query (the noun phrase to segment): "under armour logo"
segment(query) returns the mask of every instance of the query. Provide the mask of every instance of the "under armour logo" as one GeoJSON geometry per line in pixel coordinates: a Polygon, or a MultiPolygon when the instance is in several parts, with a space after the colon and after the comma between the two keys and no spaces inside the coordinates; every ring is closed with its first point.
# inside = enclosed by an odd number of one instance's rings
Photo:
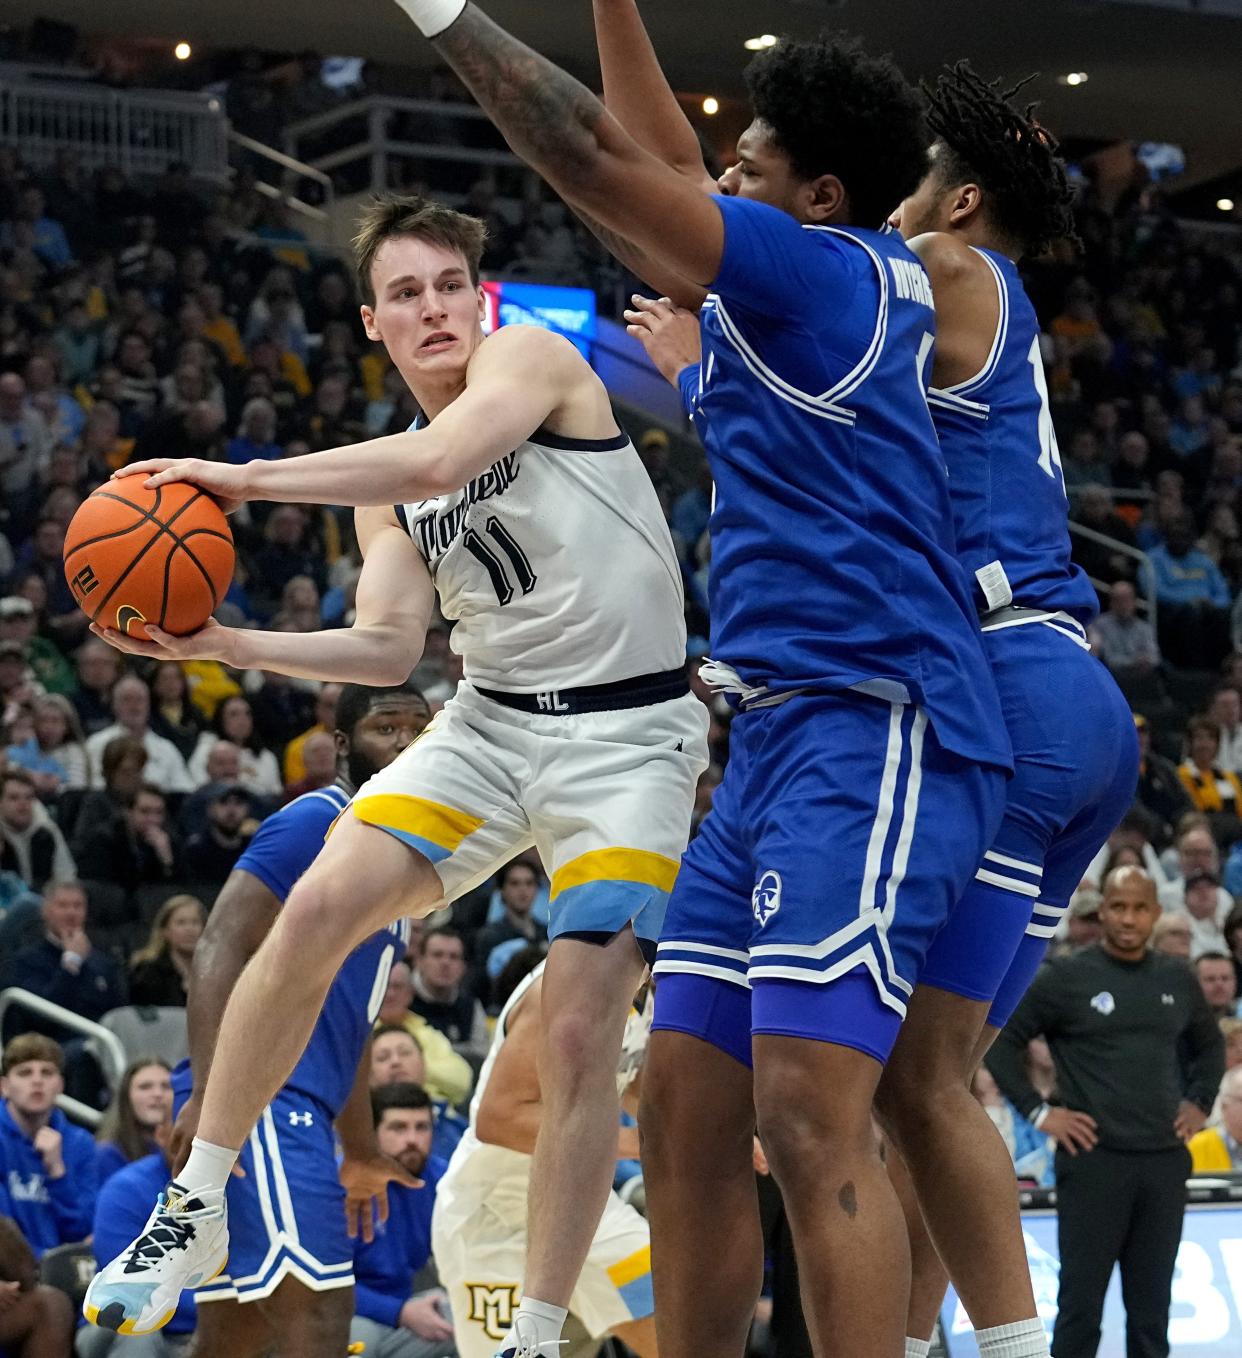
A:
{"type": "Polygon", "coordinates": [[[74,593],[80,597],[84,597],[88,595],[98,587],[99,582],[93,569],[90,565],[86,565],[74,575],[70,583],[74,593]]]}
{"type": "Polygon", "coordinates": [[[288,1115],[290,1125],[295,1127],[300,1125],[308,1127],[313,1125],[313,1114],[308,1111],[299,1113],[291,1111],[288,1115]]]}
{"type": "Polygon", "coordinates": [[[537,705],[541,711],[554,712],[566,712],[570,710],[568,704],[562,702],[558,691],[546,691],[537,694],[537,705]]]}
{"type": "Polygon", "coordinates": [[[764,872],[759,879],[752,894],[752,909],[755,919],[762,928],[779,909],[781,903],[782,881],[779,873],[770,870],[764,872]]]}
{"type": "Polygon", "coordinates": [[[1090,1006],[1104,1017],[1112,1014],[1116,1007],[1114,998],[1110,992],[1102,991],[1090,999],[1090,1006]]]}
{"type": "Polygon", "coordinates": [[[1163,1004],[1166,1005],[1171,1006],[1175,1004],[1175,999],[1173,995],[1166,993],[1162,993],[1161,999],[1163,1004]]]}

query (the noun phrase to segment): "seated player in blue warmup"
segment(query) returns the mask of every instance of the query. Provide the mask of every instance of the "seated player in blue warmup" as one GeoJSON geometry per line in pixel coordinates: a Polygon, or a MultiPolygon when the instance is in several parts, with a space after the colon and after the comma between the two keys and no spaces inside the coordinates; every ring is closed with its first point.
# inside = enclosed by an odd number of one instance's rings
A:
{"type": "Polygon", "coordinates": [[[365,1344],[365,1352],[373,1358],[446,1358],[454,1352],[453,1326],[446,1312],[444,1289],[436,1287],[415,1292],[411,1284],[431,1258],[431,1222],[438,1183],[447,1169],[447,1160],[431,1153],[434,1113],[429,1096],[417,1083],[395,1082],[372,1091],[371,1102],[378,1148],[424,1185],[413,1190],[397,1185],[389,1189],[387,1221],[377,1225],[373,1241],[359,1241],[355,1257],[355,1316],[350,1333],[351,1342],[365,1344]]]}
{"type": "MultiPolygon", "coordinates": [[[[98,1193],[92,1243],[98,1259],[114,1258],[132,1240],[140,1234],[149,1212],[149,1205],[165,1187],[172,1173],[165,1151],[159,1150],[126,1164],[111,1175],[98,1193]]],[[[195,1330],[198,1313],[193,1293],[182,1294],[172,1318],[159,1333],[141,1338],[118,1338],[102,1330],[84,1330],[89,1337],[79,1341],[80,1358],[102,1358],[112,1352],[129,1358],[171,1358],[182,1350],[195,1330]]]]}
{"type": "Polygon", "coordinates": [[[70,1122],[55,1102],[63,1090],[64,1053],[54,1040],[39,1034],[22,1034],[10,1040],[4,1048],[0,1083],[0,1213],[12,1218],[37,1258],[56,1246],[85,1240],[91,1232],[97,1191],[95,1142],[88,1131],[70,1122]]]}
{"type": "MultiPolygon", "coordinates": [[[[646,1080],[644,1144],[664,1357],[743,1350],[763,1265],[750,1155],[754,1115],[790,1214],[816,1352],[887,1358],[903,1348],[908,1254],[900,1208],[873,1142],[870,1106],[930,945],[996,836],[1012,757],[969,588],[957,558],[945,472],[925,394],[936,323],[926,271],[897,236],[881,234],[887,214],[922,180],[927,161],[919,99],[889,62],[869,58],[848,40],[781,41],[747,71],[756,118],[739,142],[737,163],[706,193],[696,149],[679,155],[668,130],[686,125],[657,70],[633,82],[604,76],[609,97],[621,90],[634,137],[581,85],[499,29],[465,0],[399,0],[519,153],[647,279],[683,302],[702,303],[703,364],[684,380],[715,483],[710,588],[713,676],[737,707],[729,765],[710,814],[684,857],[658,949],[656,1019],[646,1080]],[[705,1242],[728,1237],[729,1251],[706,1251],[705,1242]]],[[[532,1350],[548,1354],[557,1335],[541,1333],[532,1350]]]]}
{"type": "MultiPolygon", "coordinates": [[[[240,1157],[245,1177],[231,1177],[227,1191],[230,1233],[226,1275],[200,1278],[197,1358],[238,1358],[272,1351],[290,1358],[339,1358],[346,1348],[352,1315],[353,1247],[347,1232],[346,1189],[355,1212],[364,1200],[363,1232],[370,1234],[370,1195],[383,1196],[388,1178],[403,1175],[398,1166],[375,1158],[368,1096],[369,1038],[393,961],[405,955],[409,923],[402,921],[370,938],[350,955],[333,984],[305,1053],[284,1088],[270,1104],[240,1157]],[[337,1174],[334,1122],[345,1150],[346,1163],[337,1174]]],[[[337,706],[338,779],[332,786],[305,794],[262,823],[216,902],[195,955],[188,1002],[190,1063],[173,1074],[178,1118],[169,1155],[175,1165],[196,1131],[200,1099],[222,1013],[236,979],[271,927],[289,890],[315,858],[330,827],[358,785],[392,761],[425,727],[431,714],[417,690],[346,685],[337,706]]],[[[97,1274],[84,1305],[87,1318],[107,1328],[133,1334],[136,1316],[156,1299],[138,1298],[124,1276],[125,1255],[97,1274]]],[[[219,1213],[190,1221],[189,1230],[221,1231],[219,1213]]],[[[222,1249],[214,1260],[216,1272],[226,1267],[222,1249]]],[[[174,1291],[163,1311],[177,1305],[174,1291]]]]}
{"type": "Polygon", "coordinates": [[[928,952],[904,1028],[877,1095],[882,1121],[910,1171],[919,1201],[907,1200],[914,1268],[906,1354],[926,1355],[949,1271],[976,1329],[1003,1336],[1006,1356],[1038,1358],[1049,1350],[1033,1296],[1009,1153],[968,1086],[971,1075],[1022,997],[1086,868],[1133,801],[1138,775],[1137,742],[1129,706],[1106,668],[1090,654],[1085,628],[1099,612],[1095,589],[1070,556],[1066,495],[1040,350],[1040,323],[1022,285],[1016,262],[1073,235],[1072,191],[1052,136],[1006,96],[961,62],[928,90],[928,121],[935,138],[928,175],[891,218],[927,269],[935,297],[937,333],[929,402],[948,471],[959,557],[970,579],[1016,762],[1003,817],[975,878],[928,952]]]}

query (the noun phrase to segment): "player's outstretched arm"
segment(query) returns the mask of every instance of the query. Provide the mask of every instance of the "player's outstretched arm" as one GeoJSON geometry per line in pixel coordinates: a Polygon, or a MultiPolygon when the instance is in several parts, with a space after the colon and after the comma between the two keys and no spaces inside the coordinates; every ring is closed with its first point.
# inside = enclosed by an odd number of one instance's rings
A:
{"type": "Polygon", "coordinates": [[[350,627],[311,633],[271,632],[225,627],[213,622],[191,636],[175,637],[147,625],[152,641],[143,641],[92,625],[94,633],[122,652],[163,660],[214,659],[238,669],[265,669],[300,678],[383,686],[404,683],[418,662],[434,604],[434,589],[426,564],[390,508],[361,510],[355,519],[364,561],[357,592],[355,621],[350,627]]]}
{"type": "Polygon", "coordinates": [[[459,8],[459,0],[397,0],[468,87],[517,155],[543,176],[566,201],[658,263],[699,287],[708,287],[716,278],[725,245],[723,219],[713,200],[695,184],[639,145],[580,82],[505,32],[470,2],[459,8]]]}
{"type": "Polygon", "coordinates": [[[571,342],[537,326],[506,326],[482,342],[470,360],[465,390],[427,427],[278,462],[254,461],[237,467],[198,459],[152,460],[127,465],[122,475],[144,475],[149,489],[175,481],[190,481],[229,503],[257,500],[386,508],[398,503],[414,503],[459,490],[513,450],[573,398],[589,368],[571,342]]]}
{"type": "Polygon", "coordinates": [[[698,138],[666,78],[635,0],[593,0],[593,13],[606,109],[638,144],[709,194],[716,192],[717,184],[706,171],[698,138]]]}

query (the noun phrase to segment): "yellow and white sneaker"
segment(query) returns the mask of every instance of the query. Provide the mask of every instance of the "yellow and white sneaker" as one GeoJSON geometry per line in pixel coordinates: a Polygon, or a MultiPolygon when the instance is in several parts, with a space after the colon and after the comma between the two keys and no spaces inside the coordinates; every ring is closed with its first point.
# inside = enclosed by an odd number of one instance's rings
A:
{"type": "Polygon", "coordinates": [[[161,1195],[140,1237],[117,1257],[97,1272],[87,1291],[82,1310],[87,1320],[95,1325],[125,1335],[142,1335],[162,1328],[174,1315],[182,1292],[202,1286],[222,1272],[228,1257],[227,1217],[223,1191],[206,1192],[190,1197],[174,1182],[161,1195]]]}

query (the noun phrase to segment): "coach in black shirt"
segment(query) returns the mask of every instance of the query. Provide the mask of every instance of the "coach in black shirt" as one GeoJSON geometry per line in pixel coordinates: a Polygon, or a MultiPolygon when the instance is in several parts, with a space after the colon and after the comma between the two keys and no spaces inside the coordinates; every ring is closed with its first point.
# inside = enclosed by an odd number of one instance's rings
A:
{"type": "Polygon", "coordinates": [[[1109,876],[1100,908],[1102,942],[1044,966],[986,1061],[1001,1090],[1024,1115],[1059,1142],[1056,1159],[1060,1288],[1052,1348],[1053,1358],[1093,1358],[1098,1348],[1103,1301],[1114,1264],[1119,1262],[1127,1319],[1127,1358],[1166,1358],[1170,1287],[1180,1239],[1190,1161],[1184,1142],[1204,1125],[1224,1071],[1224,1041],[1192,971],[1179,959],[1148,951],[1148,941],[1160,911],[1153,882],[1140,868],[1124,866],[1109,876]],[[1058,1106],[1046,1106],[1024,1073],[1024,1053],[1031,1038],[1046,1037],[1058,1071],[1058,1106]],[[1184,1074],[1179,1060],[1179,1043],[1189,1062],[1184,1074]]]}

